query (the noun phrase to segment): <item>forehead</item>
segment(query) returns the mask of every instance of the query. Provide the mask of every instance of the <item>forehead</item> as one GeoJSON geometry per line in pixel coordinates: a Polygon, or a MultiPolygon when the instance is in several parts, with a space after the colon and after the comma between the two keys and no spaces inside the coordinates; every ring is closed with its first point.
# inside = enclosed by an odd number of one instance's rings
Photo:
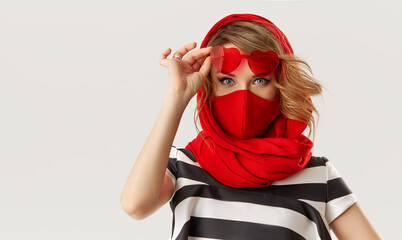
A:
{"type": "Polygon", "coordinates": [[[234,44],[230,43],[226,43],[221,46],[223,46],[229,48],[229,47],[233,47],[237,48],[234,44]]]}
{"type": "Polygon", "coordinates": [[[244,54],[244,52],[235,45],[231,43],[226,43],[221,46],[223,46],[227,48],[235,48],[239,50],[241,54],[244,54]]]}

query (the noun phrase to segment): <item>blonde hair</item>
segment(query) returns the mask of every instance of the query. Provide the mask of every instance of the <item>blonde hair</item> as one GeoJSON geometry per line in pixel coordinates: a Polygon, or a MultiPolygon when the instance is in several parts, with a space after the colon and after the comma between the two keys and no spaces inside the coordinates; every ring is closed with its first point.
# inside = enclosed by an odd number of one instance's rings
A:
{"type": "MultiPolygon", "coordinates": [[[[273,85],[277,87],[280,95],[280,110],[285,117],[301,121],[307,124],[309,131],[308,138],[313,134],[313,142],[315,137],[316,128],[318,124],[319,114],[313,103],[309,100],[309,96],[322,95],[322,85],[314,77],[309,75],[303,68],[307,68],[312,75],[312,71],[308,63],[300,58],[290,54],[285,53],[278,39],[263,25],[257,22],[245,20],[236,20],[220,28],[211,38],[208,42],[205,47],[221,45],[228,43],[232,43],[247,54],[256,49],[264,51],[273,50],[279,55],[280,65],[275,71],[273,85]],[[317,115],[317,123],[313,115],[314,111],[317,115]]],[[[213,81],[209,73],[203,85],[204,90],[200,99],[197,103],[197,108],[194,114],[194,123],[199,134],[200,131],[197,126],[197,120],[199,120],[199,113],[206,101],[211,109],[211,102],[213,90],[213,81]],[[205,101],[201,102],[202,98],[205,101]]]]}

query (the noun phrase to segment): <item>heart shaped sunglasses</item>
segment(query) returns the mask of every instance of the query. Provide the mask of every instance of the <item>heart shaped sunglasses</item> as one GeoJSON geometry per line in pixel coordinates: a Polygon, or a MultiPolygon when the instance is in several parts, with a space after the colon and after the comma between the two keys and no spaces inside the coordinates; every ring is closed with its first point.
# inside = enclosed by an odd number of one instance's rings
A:
{"type": "Polygon", "coordinates": [[[235,70],[239,65],[242,59],[245,58],[247,59],[250,68],[254,74],[260,77],[266,76],[274,72],[279,64],[279,59],[278,55],[275,51],[271,50],[265,51],[258,50],[253,50],[249,55],[245,54],[241,54],[239,50],[233,47],[229,48],[226,48],[220,45],[218,45],[213,47],[210,54],[212,63],[215,68],[220,72],[227,74],[235,70]]]}

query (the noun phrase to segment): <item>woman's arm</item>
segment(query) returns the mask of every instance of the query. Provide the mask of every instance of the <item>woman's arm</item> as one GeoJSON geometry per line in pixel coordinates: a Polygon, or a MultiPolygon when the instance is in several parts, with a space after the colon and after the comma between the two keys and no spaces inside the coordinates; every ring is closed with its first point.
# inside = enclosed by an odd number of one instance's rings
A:
{"type": "Polygon", "coordinates": [[[362,240],[360,239],[369,240],[381,240],[381,238],[370,223],[366,217],[357,203],[355,203],[343,213],[330,223],[330,227],[336,236],[340,240],[362,240]]]}
{"type": "Polygon", "coordinates": [[[172,92],[168,92],[164,99],[162,107],[159,116],[136,161],[127,180],[120,198],[121,206],[125,212],[135,219],[142,219],[150,215],[163,205],[170,197],[173,193],[173,185],[171,181],[165,174],[167,163],[172,144],[179,125],[180,120],[186,106],[180,95],[175,94],[172,92]],[[161,200],[159,197],[161,194],[161,200]]]}
{"type": "MultiPolygon", "coordinates": [[[[210,70],[211,63],[209,55],[211,47],[196,50],[190,53],[184,59],[166,59],[172,50],[169,48],[162,53],[160,57],[160,64],[169,69],[169,85],[167,93],[164,99],[160,113],[150,134],[140,152],[127,180],[120,197],[121,206],[125,212],[135,219],[143,219],[155,211],[168,201],[173,193],[173,183],[165,174],[171,148],[183,113],[187,105],[191,99],[198,91],[205,80],[210,70]]],[[[196,43],[192,42],[181,47],[175,54],[182,58],[185,55],[192,49],[196,47],[196,43]]]]}

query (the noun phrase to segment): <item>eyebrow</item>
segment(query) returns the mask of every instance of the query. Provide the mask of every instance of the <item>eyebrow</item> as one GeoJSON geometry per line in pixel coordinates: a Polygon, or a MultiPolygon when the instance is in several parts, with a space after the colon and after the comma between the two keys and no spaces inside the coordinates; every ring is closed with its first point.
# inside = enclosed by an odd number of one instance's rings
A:
{"type": "MultiPolygon", "coordinates": [[[[230,73],[226,74],[224,74],[220,72],[219,73],[219,74],[226,75],[228,75],[232,77],[235,77],[235,75],[230,73]]],[[[254,74],[253,73],[253,78],[258,78],[258,76],[254,74]]]]}

